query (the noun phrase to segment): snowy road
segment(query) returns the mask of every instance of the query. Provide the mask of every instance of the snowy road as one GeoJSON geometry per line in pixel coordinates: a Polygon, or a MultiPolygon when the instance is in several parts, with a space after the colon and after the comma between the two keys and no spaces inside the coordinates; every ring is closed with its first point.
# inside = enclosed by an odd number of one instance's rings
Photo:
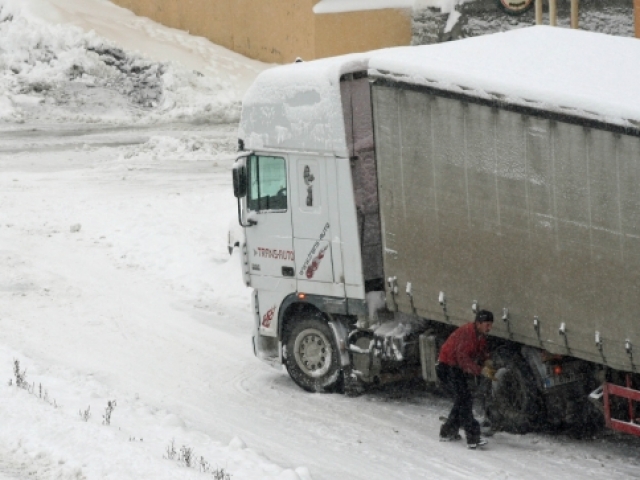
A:
{"type": "MultiPolygon", "coordinates": [[[[639,439],[607,435],[586,441],[561,436],[496,434],[486,452],[468,452],[463,444],[444,444],[437,441],[438,417],[447,413],[449,401],[419,389],[388,388],[355,398],[304,393],[285,374],[255,360],[250,344],[251,318],[248,290],[241,283],[237,253],[229,257],[225,242],[227,225],[236,213],[230,185],[230,171],[235,143],[235,126],[174,125],[139,129],[78,129],[35,125],[0,129],[0,329],[0,379],[12,377],[11,358],[20,358],[33,382],[46,381],[50,396],[73,414],[92,403],[96,429],[100,429],[99,402],[112,397],[118,400],[113,423],[124,436],[145,438],[145,446],[160,459],[169,441],[188,442],[209,456],[214,443],[226,445],[235,437],[283,468],[305,467],[313,479],[441,479],[640,478],[639,439]]],[[[226,461],[234,479],[261,478],[245,474],[227,457],[226,461]]],[[[304,478],[304,468],[294,476],[280,478],[304,478]]],[[[2,447],[0,459],[12,454],[2,447]]],[[[10,400],[18,395],[13,388],[7,395],[10,400]]]]}

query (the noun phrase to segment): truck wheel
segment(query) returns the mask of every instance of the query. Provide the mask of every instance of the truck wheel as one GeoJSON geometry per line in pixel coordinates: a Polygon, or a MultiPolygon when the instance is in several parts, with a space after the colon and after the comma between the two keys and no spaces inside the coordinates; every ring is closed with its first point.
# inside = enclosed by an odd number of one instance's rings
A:
{"type": "Polygon", "coordinates": [[[340,370],[338,354],[333,334],[325,321],[313,316],[308,316],[296,321],[287,338],[286,345],[285,365],[291,378],[303,389],[312,392],[322,392],[330,390],[337,385],[340,378],[340,370]]]}
{"type": "Polygon", "coordinates": [[[516,16],[521,15],[529,11],[534,5],[534,0],[497,0],[497,3],[500,10],[509,15],[516,16]]]}
{"type": "Polygon", "coordinates": [[[516,352],[497,351],[493,357],[494,365],[498,369],[497,380],[492,382],[491,391],[486,400],[486,406],[487,414],[494,429],[515,433],[526,433],[539,427],[542,413],[540,397],[537,387],[533,379],[533,375],[524,361],[516,352]]]}

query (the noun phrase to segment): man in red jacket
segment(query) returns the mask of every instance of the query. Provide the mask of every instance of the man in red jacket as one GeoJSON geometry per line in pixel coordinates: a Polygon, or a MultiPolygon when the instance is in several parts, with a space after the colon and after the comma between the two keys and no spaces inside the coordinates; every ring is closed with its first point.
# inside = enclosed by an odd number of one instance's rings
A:
{"type": "Polygon", "coordinates": [[[486,337],[493,325],[493,315],[490,311],[482,310],[476,314],[475,321],[464,325],[455,330],[445,342],[441,348],[436,369],[438,377],[445,387],[453,393],[454,403],[447,420],[442,426],[440,432],[440,441],[446,441],[457,440],[461,438],[458,432],[461,426],[464,429],[468,447],[473,448],[485,444],[486,440],[480,438],[480,425],[473,415],[473,399],[467,383],[466,374],[470,374],[475,376],[482,375],[492,379],[495,374],[489,359],[486,337]]]}

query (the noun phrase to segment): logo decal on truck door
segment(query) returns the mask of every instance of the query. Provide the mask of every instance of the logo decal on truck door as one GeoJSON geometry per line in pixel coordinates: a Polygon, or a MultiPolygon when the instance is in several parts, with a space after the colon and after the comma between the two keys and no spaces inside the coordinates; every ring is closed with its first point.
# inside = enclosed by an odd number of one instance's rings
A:
{"type": "Polygon", "coordinates": [[[261,325],[265,328],[269,328],[273,319],[275,314],[276,306],[274,306],[268,310],[264,315],[262,319],[261,325]]]}
{"type": "Polygon", "coordinates": [[[324,257],[325,252],[328,248],[328,244],[321,249],[316,257],[315,256],[306,270],[306,276],[308,279],[312,279],[321,262],[324,257]]]}
{"type": "Polygon", "coordinates": [[[308,278],[312,278],[320,263],[328,246],[326,246],[314,257],[319,246],[321,241],[323,240],[327,233],[331,225],[327,222],[324,227],[319,237],[315,242],[299,272],[299,276],[305,276],[308,278]],[[315,268],[310,268],[314,265],[315,263],[315,268]]]}

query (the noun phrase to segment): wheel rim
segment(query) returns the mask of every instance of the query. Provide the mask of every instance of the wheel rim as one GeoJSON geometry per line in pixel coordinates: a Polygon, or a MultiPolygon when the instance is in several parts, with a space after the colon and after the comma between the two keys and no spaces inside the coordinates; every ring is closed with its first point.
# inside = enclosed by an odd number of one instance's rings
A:
{"type": "Polygon", "coordinates": [[[294,346],[294,354],[296,362],[300,368],[306,375],[316,378],[324,375],[330,370],[332,359],[332,350],[330,342],[326,336],[318,330],[310,328],[301,332],[296,338],[294,346]]]}

